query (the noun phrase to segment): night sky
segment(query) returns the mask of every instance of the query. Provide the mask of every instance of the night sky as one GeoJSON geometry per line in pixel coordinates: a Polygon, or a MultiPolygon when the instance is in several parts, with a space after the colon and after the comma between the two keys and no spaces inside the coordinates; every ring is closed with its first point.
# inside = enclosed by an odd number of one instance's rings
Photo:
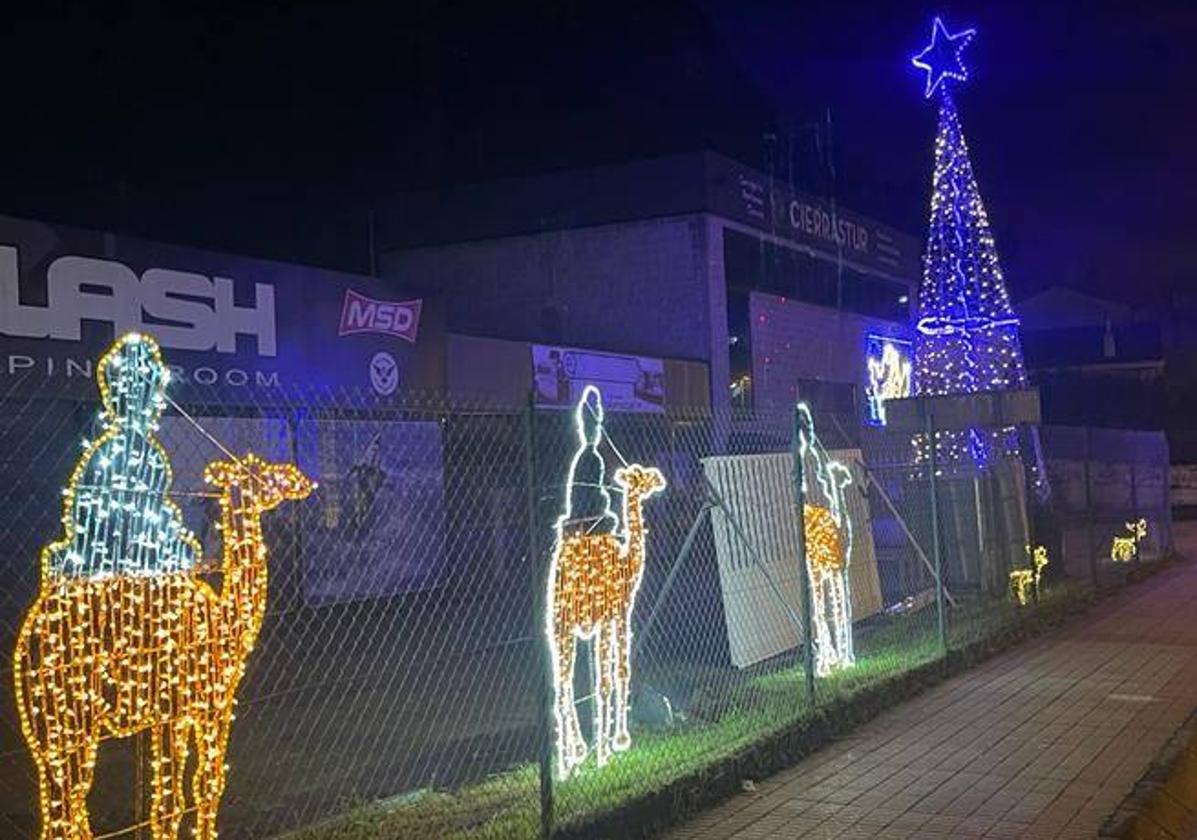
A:
{"type": "Polygon", "coordinates": [[[413,0],[383,4],[160,5],[47,3],[8,13],[0,49],[6,116],[0,138],[0,212],[356,270],[367,266],[367,212],[373,201],[397,191],[710,147],[760,167],[769,158],[782,176],[923,237],[936,113],[922,98],[922,76],[907,63],[929,35],[931,14],[941,12],[951,27],[976,26],[980,34],[966,53],[974,75],[957,99],[1010,284],[1017,297],[1057,282],[1135,302],[1176,287],[1197,291],[1191,229],[1197,219],[1196,3],[1004,2],[947,3],[679,0],[452,3],[413,0]]]}

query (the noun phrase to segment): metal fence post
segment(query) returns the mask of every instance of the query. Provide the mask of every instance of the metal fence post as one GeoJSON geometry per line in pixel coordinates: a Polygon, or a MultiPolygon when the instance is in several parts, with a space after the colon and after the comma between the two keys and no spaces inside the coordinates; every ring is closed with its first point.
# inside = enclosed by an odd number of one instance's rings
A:
{"type": "Polygon", "coordinates": [[[535,392],[529,391],[525,415],[525,462],[527,489],[527,499],[529,570],[533,591],[534,617],[533,637],[536,641],[541,674],[541,686],[537,714],[540,820],[540,839],[545,840],[551,839],[553,828],[553,793],[552,760],[554,737],[552,664],[547,640],[541,629],[546,626],[546,612],[548,608],[547,583],[543,574],[538,536],[539,530],[538,503],[535,451],[535,392]]]}
{"type": "Polygon", "coordinates": [[[926,432],[929,445],[929,489],[933,555],[936,583],[936,595],[938,634],[941,647],[946,656],[947,649],[945,592],[943,582],[942,559],[937,491],[937,471],[938,467],[937,444],[935,424],[932,410],[928,407],[926,411],[926,432]]]}
{"type": "Polygon", "coordinates": [[[793,480],[797,511],[798,526],[797,531],[797,543],[802,605],[803,655],[803,664],[806,694],[808,703],[813,706],[815,699],[814,666],[814,641],[812,631],[812,598],[807,560],[805,526],[805,499],[803,474],[804,468],[801,448],[800,413],[795,405],[792,446],[793,480]]]}
{"type": "MultiPolygon", "coordinates": [[[[1136,459],[1133,454],[1130,463],[1130,480],[1132,515],[1131,520],[1137,523],[1140,517],[1140,513],[1137,488],[1137,480],[1136,459]]],[[[1141,551],[1138,545],[1143,541],[1139,540],[1136,544],[1136,548],[1133,560],[1134,567],[1137,571],[1141,565],[1141,551]]]]}
{"type": "Polygon", "coordinates": [[[1092,452],[1091,427],[1085,426],[1084,470],[1087,546],[1092,580],[1094,588],[1099,587],[1099,577],[1097,556],[1094,544],[1094,512],[1093,508],[1091,466],[1092,452]]]}

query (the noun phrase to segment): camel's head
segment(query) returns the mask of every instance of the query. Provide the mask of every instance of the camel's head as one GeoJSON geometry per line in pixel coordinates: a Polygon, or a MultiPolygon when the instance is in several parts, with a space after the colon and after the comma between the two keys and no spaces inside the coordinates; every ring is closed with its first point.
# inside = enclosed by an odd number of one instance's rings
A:
{"type": "Polygon", "coordinates": [[[621,486],[628,495],[644,499],[665,488],[666,482],[662,473],[658,469],[637,464],[630,464],[617,470],[614,475],[615,482],[621,486]]]}
{"type": "Polygon", "coordinates": [[[264,511],[276,508],[282,501],[305,499],[317,485],[291,464],[281,464],[268,462],[251,453],[235,461],[218,461],[207,465],[204,475],[206,483],[216,486],[225,494],[235,495],[239,500],[239,506],[264,511]]]}

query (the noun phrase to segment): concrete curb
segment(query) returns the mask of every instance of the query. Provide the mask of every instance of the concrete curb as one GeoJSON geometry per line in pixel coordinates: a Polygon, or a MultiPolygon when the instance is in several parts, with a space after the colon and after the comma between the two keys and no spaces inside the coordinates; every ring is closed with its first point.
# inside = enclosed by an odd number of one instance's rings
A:
{"type": "Polygon", "coordinates": [[[1099,830],[1099,838],[1160,838],[1188,838],[1197,827],[1197,709],[1195,709],[1164,746],[1132,790],[1099,830]]]}

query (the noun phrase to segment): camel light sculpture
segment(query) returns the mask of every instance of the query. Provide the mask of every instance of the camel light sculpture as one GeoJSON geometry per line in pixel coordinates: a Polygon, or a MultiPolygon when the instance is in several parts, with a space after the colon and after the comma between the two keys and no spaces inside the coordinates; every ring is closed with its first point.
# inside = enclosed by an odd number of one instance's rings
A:
{"type": "Polygon", "coordinates": [[[810,585],[815,668],[816,675],[822,677],[855,664],[848,567],[852,548],[852,530],[845,492],[852,482],[851,470],[841,462],[831,459],[816,433],[813,415],[807,403],[799,403],[797,407],[799,454],[803,464],[802,479],[805,501],[802,515],[805,538],[807,569],[810,585]],[[813,483],[808,478],[812,473],[815,479],[813,483]]]}
{"type": "Polygon", "coordinates": [[[64,493],[64,536],[41,552],[41,588],[21,627],[14,656],[15,692],[23,734],[38,771],[42,840],[89,840],[92,836],[87,801],[101,741],[149,732],[151,775],[150,833],[155,840],[177,837],[184,814],[195,811],[195,837],[215,839],[217,811],[226,777],[225,757],[237,689],[265,614],[267,572],[260,516],[285,500],[305,498],[315,486],[292,465],[267,463],[253,455],[208,465],[204,480],[219,490],[223,551],[219,592],[199,576],[199,546],[165,495],[170,483],[169,463],[153,434],[164,405],[168,371],[152,338],[134,333],[122,337],[99,363],[105,430],[96,442],[88,443],[64,493]],[[191,749],[195,751],[191,807],[185,803],[184,778],[191,749]]]}
{"type": "Polygon", "coordinates": [[[665,488],[665,479],[657,469],[636,464],[625,465],[614,473],[615,482],[623,492],[622,516],[617,520],[611,510],[603,460],[598,448],[604,435],[601,396],[597,388],[586,386],[574,414],[579,443],[569,467],[564,509],[555,526],[556,538],[548,577],[546,632],[553,668],[558,777],[567,779],[587,756],[588,746],[580,728],[573,689],[577,641],[592,641],[594,668],[594,750],[600,767],[609,760],[611,753],[626,750],[631,742],[629,729],[631,632],[631,615],[643,573],[647,533],[642,514],[641,501],[665,488]],[[614,531],[621,522],[622,536],[614,531]]]}

